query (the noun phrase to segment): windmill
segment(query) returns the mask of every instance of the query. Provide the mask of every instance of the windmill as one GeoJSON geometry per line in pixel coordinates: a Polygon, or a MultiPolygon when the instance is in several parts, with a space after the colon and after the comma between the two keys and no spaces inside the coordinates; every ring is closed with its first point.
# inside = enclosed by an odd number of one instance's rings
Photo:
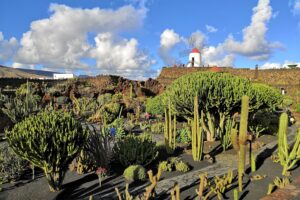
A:
{"type": "Polygon", "coordinates": [[[198,39],[197,37],[192,35],[190,38],[186,39],[185,44],[186,44],[185,49],[179,52],[179,58],[188,57],[189,57],[188,62],[186,65],[188,67],[199,67],[204,66],[202,60],[202,53],[200,49],[203,49],[204,44],[203,41],[199,41],[199,37],[198,39]]]}

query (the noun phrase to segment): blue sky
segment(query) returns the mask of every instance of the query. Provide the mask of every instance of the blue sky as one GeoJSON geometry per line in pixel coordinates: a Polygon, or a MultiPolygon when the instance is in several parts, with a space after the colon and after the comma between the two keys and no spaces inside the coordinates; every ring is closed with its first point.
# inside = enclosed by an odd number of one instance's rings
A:
{"type": "Polygon", "coordinates": [[[203,1],[195,0],[140,0],[42,0],[0,0],[0,64],[7,66],[49,70],[94,75],[99,73],[110,74],[116,74],[135,79],[141,79],[149,77],[155,77],[162,66],[188,63],[187,52],[195,46],[200,48],[205,65],[244,67],[252,68],[257,64],[263,68],[278,68],[287,62],[300,63],[300,0],[251,0],[247,1],[233,0],[222,1],[218,0],[203,1]]]}

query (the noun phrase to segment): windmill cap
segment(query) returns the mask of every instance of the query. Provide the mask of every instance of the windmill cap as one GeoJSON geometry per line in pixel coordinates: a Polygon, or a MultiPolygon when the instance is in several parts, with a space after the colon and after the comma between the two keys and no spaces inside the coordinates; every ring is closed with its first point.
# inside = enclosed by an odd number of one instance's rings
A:
{"type": "Polygon", "coordinates": [[[199,49],[197,48],[193,48],[191,53],[200,53],[199,49]]]}

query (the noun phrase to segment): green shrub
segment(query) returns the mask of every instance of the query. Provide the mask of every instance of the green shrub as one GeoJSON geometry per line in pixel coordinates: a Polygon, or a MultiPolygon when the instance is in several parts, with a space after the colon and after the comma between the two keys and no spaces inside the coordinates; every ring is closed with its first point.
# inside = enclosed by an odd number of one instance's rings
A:
{"type": "Polygon", "coordinates": [[[184,172],[188,172],[190,169],[190,167],[185,162],[181,161],[180,161],[176,163],[175,162],[175,167],[176,171],[184,172]]]}
{"type": "Polygon", "coordinates": [[[172,165],[172,164],[167,161],[162,161],[161,163],[160,161],[158,168],[159,168],[163,171],[166,171],[171,172],[173,170],[172,165]]]}
{"type": "Polygon", "coordinates": [[[83,98],[75,99],[74,100],[73,110],[75,114],[80,116],[83,117],[88,117],[92,115],[97,110],[98,106],[97,102],[92,98],[84,97],[83,98]]]}
{"type": "Polygon", "coordinates": [[[146,170],[143,166],[139,165],[132,165],[128,167],[127,167],[124,172],[123,174],[126,180],[129,181],[135,181],[139,180],[142,181],[146,180],[147,174],[146,175],[146,170]]]}
{"type": "Polygon", "coordinates": [[[170,157],[165,161],[160,162],[158,168],[160,168],[162,171],[166,171],[170,172],[174,170],[182,172],[186,172],[190,170],[190,168],[188,164],[180,159],[181,158],[175,157],[170,157]]]}
{"type": "Polygon", "coordinates": [[[104,93],[106,94],[103,94],[99,96],[98,95],[97,101],[100,107],[104,106],[106,104],[111,102],[112,100],[112,94],[108,93],[104,93]]]}
{"type": "Polygon", "coordinates": [[[3,182],[15,181],[19,179],[21,177],[25,170],[28,165],[27,161],[21,158],[13,152],[13,150],[9,147],[7,143],[2,143],[0,146],[0,182],[5,183],[3,182]]]}
{"type": "Polygon", "coordinates": [[[16,124],[10,132],[6,132],[6,136],[9,144],[16,154],[29,161],[36,166],[43,169],[51,191],[58,191],[63,181],[64,177],[69,165],[72,161],[75,158],[85,142],[88,131],[82,127],[81,123],[75,120],[70,114],[59,111],[53,112],[42,112],[35,116],[30,116],[21,122],[16,124]]]}
{"type": "Polygon", "coordinates": [[[151,124],[150,131],[151,129],[151,133],[158,134],[162,134],[164,130],[164,123],[160,122],[155,123],[151,124]]]}
{"type": "Polygon", "coordinates": [[[134,165],[138,164],[141,165],[146,166],[152,162],[157,158],[158,154],[157,148],[155,142],[152,141],[152,137],[150,135],[144,134],[139,136],[129,135],[126,136],[116,142],[113,149],[115,157],[122,165],[126,167],[130,165],[134,165]]]}
{"type": "MultiPolygon", "coordinates": [[[[193,118],[194,100],[195,95],[197,95],[199,100],[198,103],[199,110],[203,115],[204,120],[201,121],[201,126],[206,128],[207,138],[216,139],[216,137],[224,134],[225,120],[233,117],[233,115],[241,110],[241,99],[243,95],[248,95],[250,98],[249,108],[250,112],[256,112],[257,110],[265,108],[272,109],[280,104],[282,100],[282,96],[279,91],[271,87],[261,84],[253,84],[247,79],[224,73],[198,72],[197,73],[189,74],[176,79],[167,89],[163,94],[165,103],[169,98],[172,106],[171,109],[175,112],[177,116],[183,117],[189,119],[193,118]]],[[[160,108],[163,107],[164,103],[160,103],[160,108]]]]}
{"type": "Polygon", "coordinates": [[[122,118],[118,118],[113,121],[113,123],[112,123],[108,126],[110,129],[113,128],[115,129],[115,135],[117,138],[121,138],[125,136],[126,135],[125,130],[125,125],[124,125],[125,123],[124,118],[120,117],[122,118]]]}
{"type": "Polygon", "coordinates": [[[149,114],[159,115],[163,115],[164,113],[164,107],[162,106],[163,102],[163,100],[162,96],[155,96],[157,97],[147,99],[146,104],[146,112],[151,113],[149,114]]]}

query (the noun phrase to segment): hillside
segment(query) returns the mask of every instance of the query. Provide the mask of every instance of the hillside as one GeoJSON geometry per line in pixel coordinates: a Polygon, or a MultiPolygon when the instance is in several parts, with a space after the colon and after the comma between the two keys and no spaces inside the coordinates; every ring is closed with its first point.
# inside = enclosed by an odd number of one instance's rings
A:
{"type": "Polygon", "coordinates": [[[53,73],[55,72],[50,72],[39,70],[21,69],[17,69],[9,67],[1,66],[0,64],[0,78],[36,78],[34,79],[42,78],[46,78],[53,77],[53,73]]]}

